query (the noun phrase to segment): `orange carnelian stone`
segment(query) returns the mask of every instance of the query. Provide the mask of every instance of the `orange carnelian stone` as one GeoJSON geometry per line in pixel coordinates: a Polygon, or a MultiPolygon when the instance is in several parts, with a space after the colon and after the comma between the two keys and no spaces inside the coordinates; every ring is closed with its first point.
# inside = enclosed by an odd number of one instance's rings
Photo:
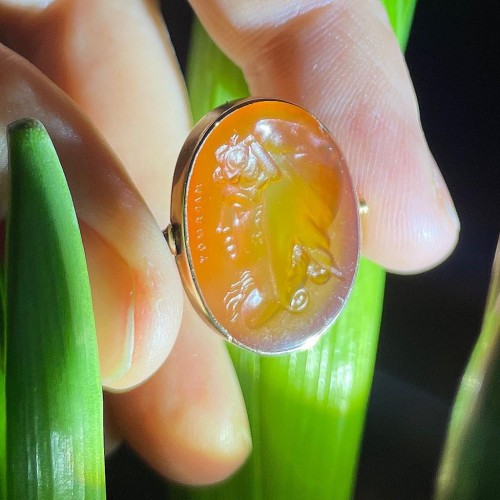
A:
{"type": "Polygon", "coordinates": [[[185,218],[188,243],[188,252],[194,279],[205,306],[213,316],[212,321],[234,341],[259,352],[283,352],[301,347],[331,324],[343,306],[351,288],[357,266],[359,235],[356,199],[346,165],[338,148],[324,127],[308,112],[291,104],[278,101],[256,101],[236,109],[227,115],[207,134],[195,156],[187,184],[185,218]]]}

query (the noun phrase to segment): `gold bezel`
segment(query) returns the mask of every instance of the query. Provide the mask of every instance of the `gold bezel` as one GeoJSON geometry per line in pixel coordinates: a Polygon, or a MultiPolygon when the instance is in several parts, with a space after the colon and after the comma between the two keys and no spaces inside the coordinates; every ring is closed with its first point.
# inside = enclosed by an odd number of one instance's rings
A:
{"type": "MultiPolygon", "coordinates": [[[[286,349],[282,348],[276,351],[260,350],[242,343],[235,338],[220,324],[204,301],[202,292],[196,278],[189,245],[189,235],[187,230],[186,209],[186,198],[192,170],[198,154],[206,138],[217,125],[227,116],[242,107],[258,102],[287,102],[279,99],[251,97],[229,102],[212,110],[201,119],[194,127],[187,138],[179,154],[174,174],[171,199],[171,222],[164,232],[165,237],[172,253],[175,258],[186,293],[196,311],[210,327],[215,330],[228,341],[243,348],[260,354],[277,355],[305,349],[311,347],[331,325],[337,318],[341,311],[333,318],[331,323],[321,331],[316,332],[305,340],[286,349]]],[[[357,227],[358,235],[358,248],[355,274],[348,293],[344,300],[347,300],[351,292],[359,264],[359,248],[360,226],[358,217],[357,227]]],[[[286,103],[299,107],[291,103],[286,103]]]]}

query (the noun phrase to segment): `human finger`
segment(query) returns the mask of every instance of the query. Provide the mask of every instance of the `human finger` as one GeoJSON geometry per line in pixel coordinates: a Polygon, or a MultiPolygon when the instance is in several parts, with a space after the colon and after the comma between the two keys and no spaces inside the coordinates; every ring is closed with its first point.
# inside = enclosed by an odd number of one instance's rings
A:
{"type": "Polygon", "coordinates": [[[145,0],[81,0],[42,2],[43,8],[2,7],[0,2],[0,22],[4,42],[39,68],[73,99],[91,118],[118,155],[161,227],[167,227],[170,207],[169,192],[177,155],[190,128],[190,118],[186,92],[181,73],[156,2],[145,0]]]}
{"type": "MultiPolygon", "coordinates": [[[[52,12],[44,10],[43,21],[29,20],[30,31],[39,33],[36,52],[31,49],[27,34],[14,29],[10,30],[12,43],[32,59],[80,103],[106,136],[125,163],[133,178],[149,180],[141,185],[143,197],[154,207],[156,198],[159,219],[168,217],[170,185],[177,152],[183,139],[179,139],[180,132],[187,133],[188,123],[184,89],[179,86],[178,67],[172,63],[172,49],[166,41],[165,29],[158,20],[159,13],[151,8],[151,2],[127,2],[127,9],[123,10],[123,2],[76,2],[67,2],[52,12]],[[139,163],[131,160],[145,148],[150,158],[139,163]],[[139,141],[130,121],[141,123],[142,130],[139,141]],[[58,54],[56,67],[51,57],[53,50],[58,54]],[[112,85],[118,79],[126,81],[127,85],[112,85]],[[60,31],[46,29],[56,24],[60,31]],[[60,46],[65,47],[64,55],[60,55],[60,46]],[[158,101],[151,109],[151,101],[158,101]]],[[[193,349],[175,348],[175,361],[171,361],[142,388],[119,397],[123,411],[114,412],[116,425],[128,431],[126,438],[157,468],[187,482],[219,480],[240,464],[250,449],[248,423],[234,371],[221,342],[197,316],[188,302],[184,314],[183,336],[193,349]],[[185,410],[173,424],[153,410],[146,416],[141,410],[140,395],[153,389],[158,393],[172,384],[171,379],[198,386],[205,394],[201,405],[194,391],[179,391],[175,403],[181,408],[197,408],[198,432],[181,435],[191,414],[185,410]],[[196,339],[206,337],[207,341],[201,341],[203,359],[195,373],[190,369],[193,352],[200,352],[196,339]],[[167,435],[166,442],[175,440],[179,445],[172,449],[152,444],[155,435],[167,435]],[[207,442],[218,443],[209,454],[202,444],[207,442]],[[175,468],[157,465],[163,463],[177,464],[175,468]],[[173,362],[176,369],[169,368],[173,362]]],[[[17,25],[12,14],[9,25],[17,25]]]]}
{"type": "Polygon", "coordinates": [[[181,286],[173,260],[167,250],[160,230],[115,156],[91,124],[64,94],[33,66],[16,54],[0,45],[0,190],[0,218],[4,218],[6,210],[7,164],[6,128],[9,123],[20,118],[31,117],[39,119],[47,128],[63,166],[78,216],[88,262],[95,315],[102,375],[104,383],[120,389],[133,386],[150,376],[164,360],[173,345],[179,326],[182,308],[181,286]]]}
{"type": "Polygon", "coordinates": [[[390,270],[404,273],[422,271],[435,265],[447,257],[457,242],[459,223],[450,195],[428,147],[420,124],[417,103],[407,69],[381,2],[375,0],[277,1],[265,3],[258,0],[189,0],[206,28],[217,43],[243,70],[252,94],[285,99],[300,104],[317,115],[331,131],[345,155],[358,193],[366,202],[369,212],[362,217],[362,253],[390,270]]]}
{"type": "Polygon", "coordinates": [[[109,394],[107,400],[118,427],[125,439],[160,473],[176,481],[191,484],[206,484],[220,481],[232,473],[243,463],[251,447],[251,442],[247,418],[237,379],[228,369],[229,363],[227,350],[216,336],[206,334],[202,320],[188,313],[182,324],[178,340],[170,356],[156,374],[140,386],[130,392],[121,394],[109,394]]]}

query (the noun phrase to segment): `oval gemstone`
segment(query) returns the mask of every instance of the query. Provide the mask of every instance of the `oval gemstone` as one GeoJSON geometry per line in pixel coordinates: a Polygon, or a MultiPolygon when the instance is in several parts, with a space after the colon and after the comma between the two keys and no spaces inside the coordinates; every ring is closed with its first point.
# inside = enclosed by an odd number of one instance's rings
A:
{"type": "Polygon", "coordinates": [[[359,251],[358,205],[349,174],[341,152],[324,126],[313,116],[301,108],[286,102],[271,100],[248,100],[229,107],[205,130],[195,147],[185,180],[183,206],[183,223],[186,255],[178,258],[187,258],[194,303],[198,305],[211,324],[229,340],[249,349],[263,353],[286,352],[310,345],[335,319],[344,305],[355,277],[359,251]]]}

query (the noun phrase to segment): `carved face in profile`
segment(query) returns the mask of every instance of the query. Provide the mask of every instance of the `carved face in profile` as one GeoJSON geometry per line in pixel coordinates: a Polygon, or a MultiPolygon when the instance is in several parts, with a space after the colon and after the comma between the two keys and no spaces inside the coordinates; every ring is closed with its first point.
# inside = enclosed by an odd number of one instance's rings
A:
{"type": "Polygon", "coordinates": [[[215,328],[230,340],[260,352],[283,352],[298,348],[315,338],[331,324],[342,308],[351,289],[358,261],[359,241],[357,203],[345,161],[331,136],[316,118],[301,108],[287,102],[258,99],[227,106],[215,122],[201,122],[202,137],[193,155],[182,192],[185,200],[182,216],[185,233],[186,251],[177,257],[182,273],[190,279],[192,302],[215,328]]]}
{"type": "Polygon", "coordinates": [[[342,279],[342,271],[337,267],[330,249],[329,229],[335,217],[336,205],[341,189],[341,178],[330,166],[338,161],[337,154],[330,142],[315,135],[299,124],[277,119],[266,119],[257,122],[252,133],[242,137],[234,135],[228,144],[221,145],[215,153],[217,164],[213,177],[216,182],[224,185],[222,191],[223,201],[217,232],[222,239],[228,256],[241,270],[241,275],[224,295],[224,303],[233,323],[242,320],[249,328],[257,328],[281,310],[299,314],[309,307],[309,289],[311,285],[320,286],[332,279],[342,279]],[[317,179],[330,175],[323,186],[317,179]]]}

